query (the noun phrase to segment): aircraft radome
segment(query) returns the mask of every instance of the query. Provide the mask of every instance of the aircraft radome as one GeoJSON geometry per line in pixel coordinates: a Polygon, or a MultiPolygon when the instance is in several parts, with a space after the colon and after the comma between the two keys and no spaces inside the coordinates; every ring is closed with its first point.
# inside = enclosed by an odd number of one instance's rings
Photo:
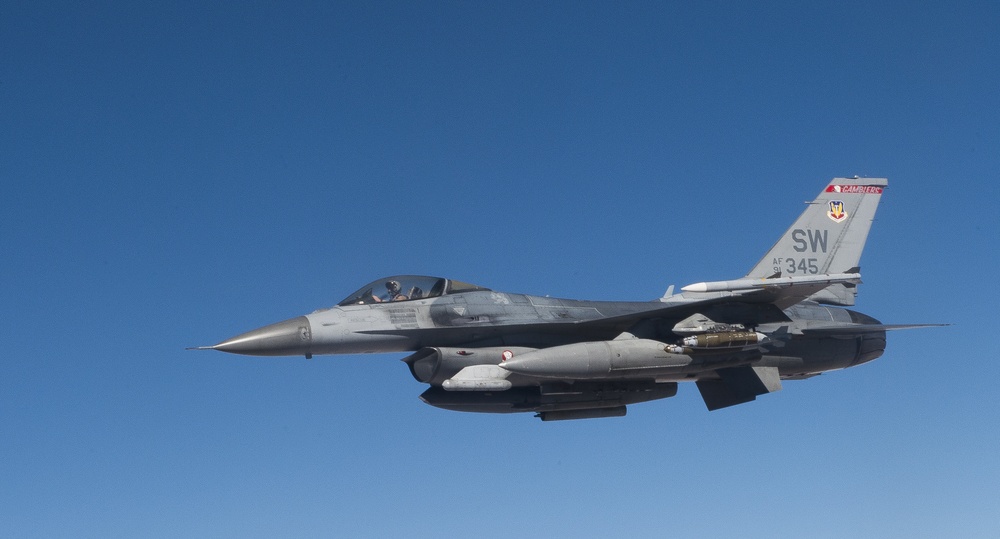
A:
{"type": "Polygon", "coordinates": [[[446,278],[402,275],[372,281],[332,307],[256,329],[202,349],[263,356],[413,352],[403,360],[417,380],[431,386],[419,397],[428,404],[449,410],[493,413],[534,412],[543,420],[555,420],[623,416],[627,405],[674,396],[680,382],[694,382],[710,411],[755,400],[756,396],[780,390],[782,380],[798,380],[872,361],[884,354],[887,331],[923,325],[886,325],[869,316],[843,307],[854,305],[860,278],[859,260],[887,179],[835,178],[753,268],[740,279],[690,284],[652,301],[581,301],[502,292],[446,278]]]}

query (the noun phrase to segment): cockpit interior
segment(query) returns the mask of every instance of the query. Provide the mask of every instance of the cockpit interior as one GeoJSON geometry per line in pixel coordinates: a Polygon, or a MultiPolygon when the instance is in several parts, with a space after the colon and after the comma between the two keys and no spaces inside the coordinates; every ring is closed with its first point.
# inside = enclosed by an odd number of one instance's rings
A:
{"type": "Polygon", "coordinates": [[[383,278],[372,282],[362,287],[339,303],[338,306],[361,305],[392,302],[410,301],[437,297],[445,295],[476,291],[489,291],[490,289],[458,281],[437,277],[409,275],[402,275],[383,278]]]}

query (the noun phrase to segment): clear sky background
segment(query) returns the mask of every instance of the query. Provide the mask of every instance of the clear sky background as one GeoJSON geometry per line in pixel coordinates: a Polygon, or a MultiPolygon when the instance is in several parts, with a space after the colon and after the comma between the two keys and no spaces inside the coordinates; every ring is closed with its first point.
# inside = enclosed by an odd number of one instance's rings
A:
{"type": "Polygon", "coordinates": [[[1000,5],[995,2],[830,2],[818,3],[505,2],[363,3],[4,2],[0,7],[0,444],[0,537],[530,536],[993,537],[1000,535],[1000,422],[997,312],[1000,257],[1000,5]],[[694,385],[683,385],[675,398],[630,407],[627,418],[543,423],[529,415],[460,414],[428,407],[399,355],[254,358],[184,350],[333,304],[369,280],[400,273],[441,275],[504,291],[585,299],[645,300],[660,297],[668,285],[741,277],[832,177],[856,175],[890,178],[862,263],[864,278],[857,309],[888,323],[949,322],[952,327],[892,333],[886,355],[872,364],[799,382],[749,404],[708,413],[694,385]]]}

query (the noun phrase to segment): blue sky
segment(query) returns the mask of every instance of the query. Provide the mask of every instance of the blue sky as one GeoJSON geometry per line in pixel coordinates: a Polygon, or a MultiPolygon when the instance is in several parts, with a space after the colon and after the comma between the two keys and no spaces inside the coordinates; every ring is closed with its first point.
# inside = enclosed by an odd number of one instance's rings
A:
{"type": "Polygon", "coordinates": [[[307,3],[19,2],[0,5],[0,253],[3,352],[0,366],[0,535],[21,537],[151,537],[641,535],[776,537],[996,537],[1000,532],[1000,409],[996,397],[1000,171],[1000,7],[995,3],[695,3],[307,3]],[[740,277],[832,177],[855,174],[890,178],[862,263],[864,281],[857,309],[888,323],[949,322],[952,327],[893,333],[885,356],[872,364],[795,383],[754,403],[709,413],[692,385],[674,398],[631,407],[626,418],[544,424],[528,415],[458,414],[426,406],[399,355],[257,359],[183,350],[333,304],[368,280],[400,273],[442,275],[505,291],[586,299],[654,299],[670,285],[740,277]]]}

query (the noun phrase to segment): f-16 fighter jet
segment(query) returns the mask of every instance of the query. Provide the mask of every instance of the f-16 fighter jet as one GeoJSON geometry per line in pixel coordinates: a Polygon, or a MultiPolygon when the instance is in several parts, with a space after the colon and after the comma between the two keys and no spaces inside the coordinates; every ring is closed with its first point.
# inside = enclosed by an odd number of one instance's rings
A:
{"type": "Polygon", "coordinates": [[[256,329],[202,349],[262,356],[413,352],[403,360],[417,380],[430,386],[420,397],[427,404],[449,410],[492,413],[533,412],[544,421],[623,416],[627,405],[675,396],[679,382],[694,382],[709,411],[740,404],[780,389],[783,380],[798,380],[872,361],[884,353],[887,330],[910,328],[922,325],[886,325],[869,316],[843,307],[854,305],[861,278],[859,260],[886,182],[886,178],[834,178],[748,274],[733,280],[693,283],[652,301],[584,301],[508,293],[446,278],[409,275],[392,276],[366,284],[333,307],[256,329]]]}

